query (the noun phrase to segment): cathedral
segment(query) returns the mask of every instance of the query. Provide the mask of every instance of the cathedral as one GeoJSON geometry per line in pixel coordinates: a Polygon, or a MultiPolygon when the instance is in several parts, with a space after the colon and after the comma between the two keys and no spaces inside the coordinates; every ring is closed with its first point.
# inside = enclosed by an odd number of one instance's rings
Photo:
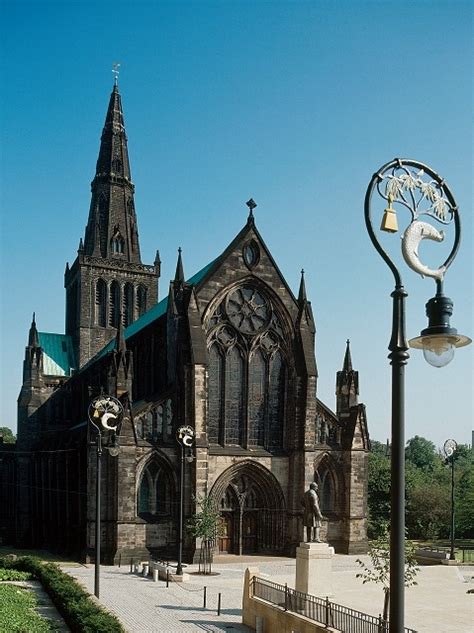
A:
{"type": "MultiPolygon", "coordinates": [[[[14,484],[14,499],[4,491],[6,532],[19,546],[55,549],[90,561],[94,558],[96,505],[97,451],[87,412],[92,398],[104,393],[119,399],[125,411],[116,438],[104,434],[100,481],[102,562],[108,564],[142,556],[176,554],[179,540],[179,497],[183,486],[185,522],[195,511],[198,498],[211,498],[222,516],[222,529],[215,545],[216,552],[239,555],[252,553],[292,555],[303,536],[302,495],[312,481],[318,484],[323,516],[322,537],[343,554],[366,551],[368,431],[364,404],[358,403],[358,372],[353,369],[349,341],[341,349],[342,367],[335,378],[336,411],[318,399],[314,317],[302,274],[297,295],[287,284],[257,228],[250,199],[248,221],[230,243],[211,255],[209,264],[189,278],[185,278],[182,252],[178,251],[176,271],[163,298],[159,298],[160,258],[158,252],[152,264],[142,263],[121,96],[116,82],[110,98],[101,139],[86,228],[74,260],[65,270],[66,317],[65,334],[40,332],[33,314],[23,366],[23,380],[18,402],[18,435],[16,455],[2,461],[4,481],[14,484]],[[184,424],[194,428],[195,439],[182,474],[177,429],[184,424]]],[[[200,546],[185,530],[184,560],[192,560],[200,546]]]]}

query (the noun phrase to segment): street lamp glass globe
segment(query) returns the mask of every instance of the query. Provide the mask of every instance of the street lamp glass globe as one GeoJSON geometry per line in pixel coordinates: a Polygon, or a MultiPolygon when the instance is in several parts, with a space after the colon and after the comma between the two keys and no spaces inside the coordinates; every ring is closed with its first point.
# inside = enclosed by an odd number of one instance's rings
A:
{"type": "Polygon", "coordinates": [[[424,337],[423,346],[423,354],[426,361],[431,365],[435,367],[443,367],[450,363],[453,359],[456,347],[455,342],[455,337],[435,336],[430,337],[424,337]]]}

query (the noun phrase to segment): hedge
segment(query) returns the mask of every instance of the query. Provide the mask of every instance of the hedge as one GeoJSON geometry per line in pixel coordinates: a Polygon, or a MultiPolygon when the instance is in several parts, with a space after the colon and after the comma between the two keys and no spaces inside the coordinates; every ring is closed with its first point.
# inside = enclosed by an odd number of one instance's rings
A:
{"type": "Polygon", "coordinates": [[[40,559],[30,556],[26,556],[15,559],[0,557],[0,568],[9,569],[15,569],[28,572],[40,581],[73,633],[126,633],[124,629],[117,618],[108,612],[101,606],[97,604],[82,586],[70,576],[61,571],[57,564],[51,563],[43,563],[40,559]]]}

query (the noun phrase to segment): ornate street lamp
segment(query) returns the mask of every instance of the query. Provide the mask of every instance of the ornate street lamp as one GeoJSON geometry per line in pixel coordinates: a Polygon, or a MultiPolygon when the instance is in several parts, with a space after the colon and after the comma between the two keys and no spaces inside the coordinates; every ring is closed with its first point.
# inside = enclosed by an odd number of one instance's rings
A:
{"type": "Polygon", "coordinates": [[[192,462],[194,458],[191,453],[195,433],[193,428],[187,424],[178,428],[177,433],[177,441],[181,449],[180,462],[180,495],[179,518],[179,536],[178,559],[176,573],[176,575],[182,576],[183,574],[182,562],[183,544],[183,532],[184,510],[184,467],[185,459],[192,462]]]}
{"type": "Polygon", "coordinates": [[[454,471],[455,453],[457,449],[457,442],[453,439],[449,439],[445,441],[443,448],[447,463],[451,462],[451,533],[450,538],[451,536],[450,560],[455,560],[454,546],[455,536],[455,500],[454,491],[455,487],[454,480],[454,471]]]}
{"type": "Polygon", "coordinates": [[[100,586],[100,568],[101,546],[101,467],[102,445],[102,432],[108,433],[111,437],[109,445],[107,449],[112,457],[118,456],[119,450],[118,438],[117,434],[123,415],[123,407],[119,400],[111,396],[106,395],[102,395],[93,399],[90,403],[88,409],[88,415],[91,429],[96,433],[96,502],[95,525],[95,576],[94,591],[95,595],[99,600],[100,586]]]}
{"type": "MultiPolygon", "coordinates": [[[[393,299],[393,315],[389,357],[392,367],[392,395],[391,416],[392,420],[390,550],[390,614],[389,633],[403,633],[404,625],[405,506],[404,495],[405,488],[404,437],[404,370],[409,356],[407,347],[422,348],[426,360],[436,367],[444,366],[453,358],[455,348],[469,344],[471,340],[467,337],[458,334],[456,329],[450,326],[449,319],[453,310],[453,302],[442,293],[444,277],[459,248],[461,230],[457,205],[444,180],[430,168],[416,161],[408,159],[395,159],[379,169],[372,177],[365,196],[365,222],[371,241],[394,275],[395,288],[391,295],[393,299]],[[429,300],[426,307],[429,324],[420,336],[407,342],[405,331],[405,300],[407,296],[399,270],[382,245],[372,223],[372,208],[376,209],[377,214],[383,214],[379,232],[397,233],[398,229],[397,212],[404,212],[408,217],[408,224],[402,236],[402,254],[407,266],[424,277],[432,277],[436,283],[436,296],[429,300]],[[433,224],[444,226],[454,224],[454,243],[446,260],[436,269],[430,268],[421,262],[418,250],[420,242],[425,239],[443,242],[445,234],[433,224]],[[383,200],[387,205],[383,211],[383,200]]],[[[375,223],[379,227],[380,215],[375,223]]]]}

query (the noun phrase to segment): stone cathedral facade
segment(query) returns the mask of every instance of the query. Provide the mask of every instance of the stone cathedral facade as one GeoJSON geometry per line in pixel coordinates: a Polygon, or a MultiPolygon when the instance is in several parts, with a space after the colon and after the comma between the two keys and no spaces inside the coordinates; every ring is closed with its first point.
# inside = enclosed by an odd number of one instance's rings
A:
{"type": "MultiPolygon", "coordinates": [[[[160,258],[157,253],[153,264],[142,264],[121,98],[116,84],[111,96],[101,139],[86,230],[73,263],[65,267],[66,334],[40,332],[33,317],[24,359],[23,382],[18,401],[18,454],[5,469],[6,478],[15,478],[16,496],[8,530],[19,544],[57,549],[91,559],[94,551],[96,463],[96,448],[88,427],[88,405],[94,396],[103,392],[121,399],[125,412],[119,433],[120,453],[111,457],[106,436],[102,458],[101,505],[103,563],[140,555],[171,553],[177,549],[180,481],[180,451],[176,441],[176,429],[186,423],[195,428],[194,460],[185,462],[184,492],[185,518],[195,511],[195,496],[208,495],[221,510],[223,529],[215,548],[222,552],[292,554],[303,535],[301,496],[311,481],[318,482],[324,517],[322,535],[341,552],[352,553],[366,550],[368,432],[364,405],[358,402],[358,372],[353,369],[349,345],[341,346],[342,367],[336,378],[336,408],[334,412],[317,398],[317,369],[315,353],[315,325],[311,305],[307,298],[303,273],[297,296],[291,291],[255,224],[252,200],[247,222],[230,243],[211,255],[213,261],[187,280],[180,250],[175,274],[164,297],[159,301],[160,258]]],[[[187,536],[184,551],[189,560],[197,545],[187,536]]]]}

